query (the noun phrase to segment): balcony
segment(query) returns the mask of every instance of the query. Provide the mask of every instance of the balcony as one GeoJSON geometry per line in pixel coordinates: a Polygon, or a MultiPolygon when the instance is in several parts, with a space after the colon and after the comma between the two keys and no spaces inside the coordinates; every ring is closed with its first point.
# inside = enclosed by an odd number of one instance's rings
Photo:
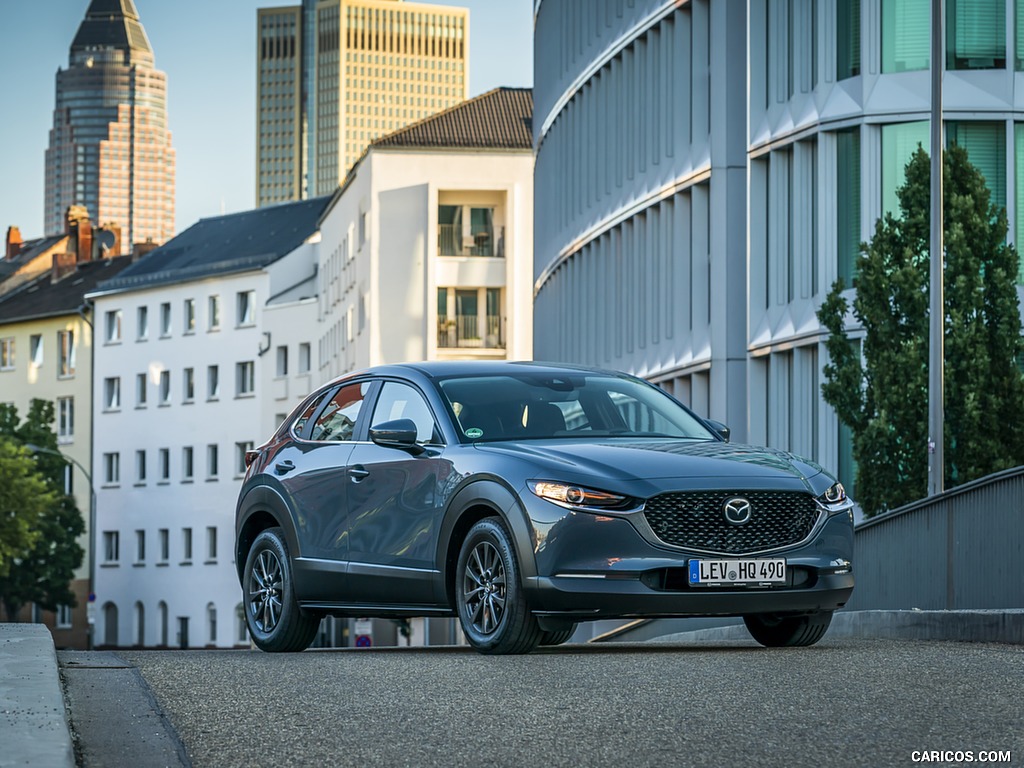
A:
{"type": "Polygon", "coordinates": [[[453,318],[439,318],[438,323],[437,348],[488,349],[505,349],[504,329],[501,316],[495,315],[480,316],[476,315],[457,315],[453,318]]]}
{"type": "Polygon", "coordinates": [[[438,247],[440,256],[504,257],[504,227],[502,227],[496,243],[492,226],[482,228],[468,236],[463,236],[463,231],[460,224],[438,224],[438,247]]]}

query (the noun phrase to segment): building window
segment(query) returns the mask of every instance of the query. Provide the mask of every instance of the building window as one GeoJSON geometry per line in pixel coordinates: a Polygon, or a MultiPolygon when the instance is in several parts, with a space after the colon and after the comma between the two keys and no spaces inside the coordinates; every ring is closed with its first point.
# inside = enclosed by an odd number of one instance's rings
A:
{"type": "Polygon", "coordinates": [[[145,483],[147,478],[147,469],[146,450],[137,450],[135,454],[136,456],[136,482],[140,484],[145,483]]]}
{"type": "Polygon", "coordinates": [[[55,618],[56,629],[71,629],[73,625],[73,614],[71,606],[65,604],[61,604],[57,606],[55,618]]]}
{"type": "Polygon", "coordinates": [[[836,13],[837,77],[840,80],[860,75],[861,17],[860,0],[837,0],[836,13]]]}
{"type": "Polygon", "coordinates": [[[0,340],[0,370],[13,370],[15,366],[15,342],[14,338],[5,338],[0,340]]]}
{"type": "Polygon", "coordinates": [[[219,295],[211,295],[208,299],[208,330],[216,330],[220,328],[220,299],[219,295]]]}
{"type": "Polygon", "coordinates": [[[140,373],[136,375],[136,408],[142,408],[146,407],[148,400],[148,378],[146,373],[140,373]]]}
{"type": "Polygon", "coordinates": [[[119,483],[120,479],[120,454],[116,452],[104,453],[104,482],[109,485],[115,485],[119,483]]]}
{"type": "Polygon", "coordinates": [[[215,365],[210,365],[208,368],[208,375],[207,379],[208,385],[208,400],[216,400],[219,396],[219,366],[215,365]]]}
{"type": "Polygon", "coordinates": [[[209,444],[207,447],[207,473],[208,479],[216,479],[218,475],[218,444],[209,444]]]}
{"type": "Polygon", "coordinates": [[[250,361],[240,362],[236,364],[236,396],[250,396],[254,394],[255,387],[254,380],[254,362],[250,361]]]}
{"type": "Polygon", "coordinates": [[[30,336],[29,344],[30,356],[30,366],[38,368],[43,365],[43,338],[41,334],[34,334],[30,336]]]}
{"type": "Polygon", "coordinates": [[[75,373],[75,348],[73,331],[58,331],[58,346],[60,358],[58,376],[62,378],[72,377],[75,373]]]}
{"type": "Polygon", "coordinates": [[[159,474],[159,480],[165,482],[169,480],[170,472],[170,463],[169,448],[160,448],[158,452],[159,474]]]}
{"type": "Polygon", "coordinates": [[[105,410],[118,410],[121,404],[120,391],[120,377],[109,377],[104,379],[104,406],[105,410]]]}
{"type": "Polygon", "coordinates": [[[859,254],[861,227],[860,217],[861,209],[861,183],[860,132],[858,128],[837,133],[837,243],[838,277],[842,278],[847,288],[852,287],[854,283],[857,258],[859,254]]]}
{"type": "Polygon", "coordinates": [[[196,318],[195,302],[194,299],[185,299],[183,305],[183,334],[191,334],[195,332],[196,318]]]}
{"type": "Polygon", "coordinates": [[[298,373],[301,374],[309,373],[311,369],[311,347],[310,343],[299,343],[298,360],[298,373]]]}
{"type": "MultiPolygon", "coordinates": [[[[1017,280],[1018,284],[1024,284],[1024,123],[1015,123],[1014,128],[1015,170],[1015,206],[1016,210],[1015,223],[1015,241],[1020,261],[1017,280]]],[[[1018,0],[1020,6],[1024,6],[1024,0],[1018,0]]],[[[1021,29],[1021,34],[1024,35],[1024,29],[1021,29]]]]}
{"type": "Polygon", "coordinates": [[[141,306],[137,308],[137,340],[142,341],[148,338],[148,306],[141,306]]]}
{"type": "Polygon", "coordinates": [[[254,313],[255,307],[255,293],[252,289],[248,291],[238,292],[237,297],[237,326],[244,326],[253,325],[255,321],[254,313]]]}
{"type": "Polygon", "coordinates": [[[117,563],[119,560],[119,531],[105,531],[103,534],[103,550],[105,563],[117,563]]]}
{"type": "Polygon", "coordinates": [[[214,526],[208,526],[206,529],[207,561],[212,562],[217,560],[217,528],[214,526]]]}
{"type": "Polygon", "coordinates": [[[159,405],[170,405],[170,371],[164,370],[160,371],[159,380],[159,405]]]}
{"type": "Polygon", "coordinates": [[[190,482],[193,478],[194,466],[194,454],[193,447],[189,446],[183,447],[182,462],[182,480],[190,482]]]}
{"type": "Polygon", "coordinates": [[[882,0],[882,72],[889,73],[927,69],[929,65],[930,45],[930,0],[882,0]]]}
{"type": "Polygon", "coordinates": [[[947,122],[945,134],[947,142],[956,143],[967,151],[968,158],[984,177],[991,196],[990,202],[997,207],[1006,207],[1006,145],[1005,124],[1001,122],[990,122],[972,121],[970,122],[947,122]]]}
{"type": "Polygon", "coordinates": [[[58,441],[62,443],[71,443],[74,437],[74,398],[70,396],[57,398],[57,425],[58,441]]]}
{"type": "Polygon", "coordinates": [[[1005,0],[946,0],[946,67],[951,70],[974,69],[1002,69],[1006,67],[1006,13],[1005,0]]]}
{"type": "Polygon", "coordinates": [[[183,529],[183,535],[182,539],[183,543],[183,562],[191,563],[192,559],[192,528],[188,527],[183,529]]]}
{"type": "Polygon", "coordinates": [[[195,393],[194,369],[190,367],[183,370],[183,402],[193,402],[195,393]]]}
{"type": "Polygon", "coordinates": [[[213,603],[209,603],[207,607],[207,616],[209,635],[209,643],[213,644],[216,643],[217,637],[217,612],[213,603]]]}
{"type": "Polygon", "coordinates": [[[882,126],[882,199],[883,213],[890,213],[897,218],[901,217],[897,191],[905,182],[905,168],[913,153],[920,146],[927,148],[930,141],[928,121],[918,122],[890,124],[882,126]]]}
{"type": "Polygon", "coordinates": [[[172,324],[171,319],[171,305],[168,301],[160,304],[160,331],[161,337],[165,337],[170,336],[172,324]]]}
{"type": "Polygon", "coordinates": [[[169,559],[169,530],[165,528],[158,530],[159,562],[166,563],[169,559]]]}
{"type": "Polygon", "coordinates": [[[145,562],[146,555],[145,548],[145,530],[135,530],[136,538],[136,555],[135,562],[140,564],[145,562]]]}
{"type": "Polygon", "coordinates": [[[106,343],[116,343],[121,341],[122,337],[122,310],[106,311],[105,320],[105,339],[106,343]]]}
{"type": "Polygon", "coordinates": [[[278,346],[276,352],[276,377],[283,377],[288,375],[288,346],[278,346]]]}
{"type": "Polygon", "coordinates": [[[253,450],[254,444],[252,441],[243,441],[235,443],[236,451],[236,475],[240,476],[245,474],[247,470],[246,459],[247,452],[253,450]]]}

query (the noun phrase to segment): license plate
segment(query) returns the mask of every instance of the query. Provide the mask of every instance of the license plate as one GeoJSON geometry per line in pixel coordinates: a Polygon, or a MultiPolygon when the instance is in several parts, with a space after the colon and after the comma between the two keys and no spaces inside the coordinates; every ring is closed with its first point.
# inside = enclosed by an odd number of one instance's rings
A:
{"type": "Polygon", "coordinates": [[[721,586],[770,585],[784,583],[786,579],[786,560],[781,558],[766,559],[689,560],[689,585],[694,586],[721,586]]]}

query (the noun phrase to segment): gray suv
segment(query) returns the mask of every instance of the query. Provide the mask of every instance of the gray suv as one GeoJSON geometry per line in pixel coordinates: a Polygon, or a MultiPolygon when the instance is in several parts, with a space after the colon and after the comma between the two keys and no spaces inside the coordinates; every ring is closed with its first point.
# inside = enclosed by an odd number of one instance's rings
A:
{"type": "Polygon", "coordinates": [[[853,508],[840,483],[816,464],[786,452],[729,443],[725,426],[701,419],[661,390],[626,374],[586,368],[529,363],[436,362],[378,367],[346,375],[320,388],[301,403],[265,444],[250,452],[236,510],[236,555],[248,628],[256,645],[267,651],[299,651],[310,645],[322,616],[377,617],[458,616],[468,642],[483,654],[521,653],[566,641],[580,621],[634,617],[742,616],[752,636],[765,646],[811,645],[826,633],[833,611],[845,604],[852,592],[853,508]]]}

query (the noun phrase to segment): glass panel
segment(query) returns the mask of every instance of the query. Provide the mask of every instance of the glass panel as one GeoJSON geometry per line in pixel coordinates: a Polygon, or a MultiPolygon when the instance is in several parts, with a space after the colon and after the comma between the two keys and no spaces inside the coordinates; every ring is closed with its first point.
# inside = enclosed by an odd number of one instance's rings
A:
{"type": "Polygon", "coordinates": [[[860,133],[859,129],[837,132],[837,243],[838,277],[843,278],[846,286],[851,287],[854,283],[857,257],[859,250],[861,231],[861,184],[860,133]]]}
{"type": "Polygon", "coordinates": [[[456,331],[458,339],[479,339],[478,319],[478,293],[476,289],[470,290],[456,290],[456,331]]]}
{"type": "Polygon", "coordinates": [[[837,27],[836,31],[837,47],[837,79],[843,79],[860,75],[860,0],[837,0],[837,27]]]}
{"type": "Polygon", "coordinates": [[[928,121],[911,122],[882,126],[882,193],[883,213],[891,213],[898,219],[901,215],[896,190],[905,183],[905,167],[919,145],[927,150],[930,140],[928,121]]]}
{"type": "Polygon", "coordinates": [[[366,383],[357,383],[342,387],[322,412],[311,430],[310,439],[320,441],[346,441],[352,439],[355,423],[362,405],[365,393],[368,386],[366,383]]]}
{"type": "Polygon", "coordinates": [[[947,69],[981,69],[1006,68],[1005,18],[1006,12],[1004,0],[947,0],[946,9],[947,35],[947,69]]]}
{"type": "Polygon", "coordinates": [[[882,72],[889,73],[926,69],[929,65],[930,41],[930,0],[882,0],[882,72]]]}
{"type": "Polygon", "coordinates": [[[1018,252],[1018,256],[1021,260],[1018,273],[1018,284],[1024,284],[1024,256],[1020,255],[1024,253],[1024,123],[1015,123],[1014,128],[1015,174],[1016,193],[1015,202],[1015,242],[1018,252]]]}
{"type": "Polygon", "coordinates": [[[991,195],[991,201],[994,205],[1006,207],[1006,153],[1005,124],[990,122],[952,122],[947,124],[946,135],[947,142],[955,142],[967,150],[969,160],[984,176],[991,195]]]}
{"type": "Polygon", "coordinates": [[[398,419],[411,419],[417,426],[417,442],[424,443],[435,441],[435,424],[433,416],[421,394],[411,387],[397,382],[386,382],[374,410],[371,426],[398,419]]]}
{"type": "Polygon", "coordinates": [[[1015,36],[1015,67],[1017,71],[1024,70],[1024,0],[1014,0],[1015,36]]]}

